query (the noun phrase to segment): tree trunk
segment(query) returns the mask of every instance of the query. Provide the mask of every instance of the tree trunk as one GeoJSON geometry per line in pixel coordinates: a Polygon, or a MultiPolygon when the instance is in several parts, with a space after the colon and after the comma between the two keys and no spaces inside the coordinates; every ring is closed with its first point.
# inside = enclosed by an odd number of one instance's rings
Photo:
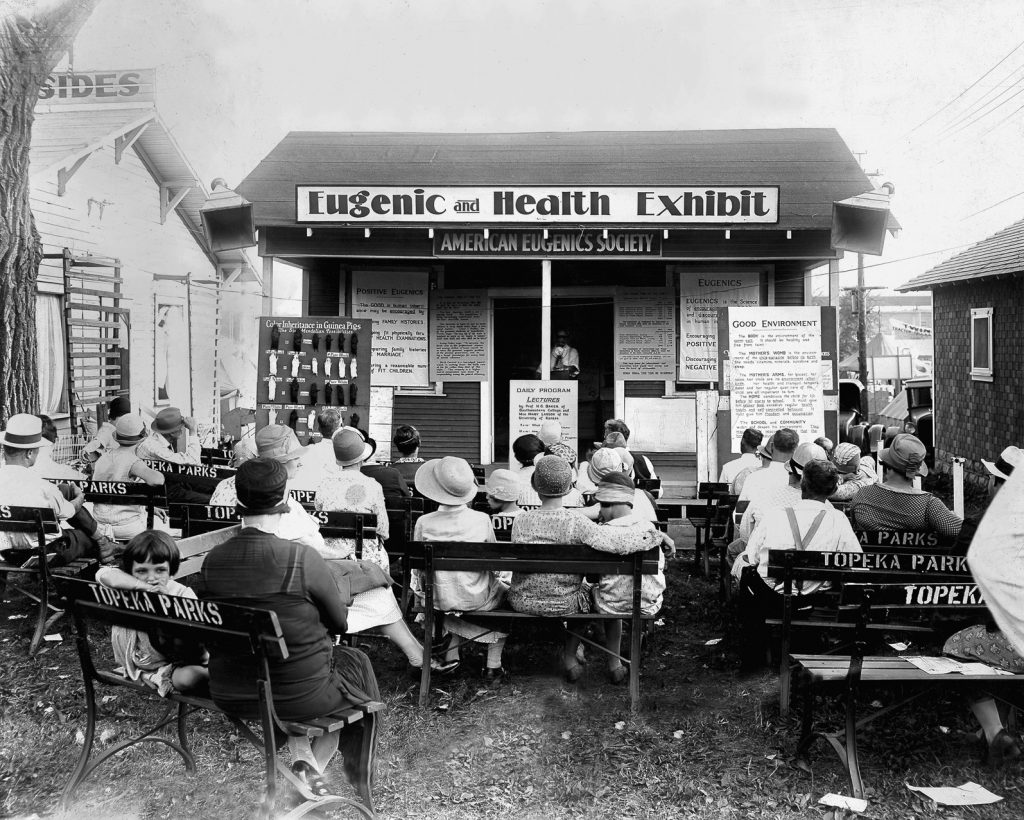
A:
{"type": "Polygon", "coordinates": [[[0,426],[6,426],[7,417],[18,412],[38,413],[39,394],[36,333],[36,284],[42,250],[29,203],[29,149],[37,95],[48,75],[66,51],[98,0],[49,0],[42,2],[0,0],[0,426]]]}

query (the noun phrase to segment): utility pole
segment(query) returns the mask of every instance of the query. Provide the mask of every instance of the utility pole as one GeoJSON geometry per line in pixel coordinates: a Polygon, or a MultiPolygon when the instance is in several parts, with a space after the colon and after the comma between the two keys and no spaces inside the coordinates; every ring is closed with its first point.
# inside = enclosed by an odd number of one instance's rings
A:
{"type": "Polygon", "coordinates": [[[869,400],[867,358],[867,307],[866,292],[870,290],[880,290],[885,288],[878,286],[864,286],[864,275],[863,254],[857,253],[857,261],[858,283],[856,287],[847,287],[842,289],[854,293],[855,304],[854,309],[857,313],[858,365],[859,379],[863,387],[861,397],[861,406],[869,422],[871,409],[869,405],[869,400]]]}

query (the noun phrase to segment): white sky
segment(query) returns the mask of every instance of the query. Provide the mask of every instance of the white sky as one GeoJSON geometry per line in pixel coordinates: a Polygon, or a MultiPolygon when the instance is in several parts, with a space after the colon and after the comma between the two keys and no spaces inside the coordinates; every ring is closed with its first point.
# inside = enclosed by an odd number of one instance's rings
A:
{"type": "MultiPolygon", "coordinates": [[[[783,127],[835,127],[853,151],[866,153],[864,167],[896,185],[895,211],[904,228],[899,240],[888,239],[884,258],[867,258],[867,284],[894,286],[1024,216],[1024,195],[973,215],[1024,190],[1024,105],[1024,4],[1019,0],[731,0],[727,2],[600,0],[288,0],[103,0],[75,43],[75,66],[83,70],[157,67],[157,108],[206,184],[217,175],[236,185],[289,130],[508,131],[565,130],[654,130],[783,127]],[[1000,66],[940,113],[941,109],[1009,54],[1000,66]]],[[[854,269],[855,257],[848,255],[841,268],[854,269]]]]}

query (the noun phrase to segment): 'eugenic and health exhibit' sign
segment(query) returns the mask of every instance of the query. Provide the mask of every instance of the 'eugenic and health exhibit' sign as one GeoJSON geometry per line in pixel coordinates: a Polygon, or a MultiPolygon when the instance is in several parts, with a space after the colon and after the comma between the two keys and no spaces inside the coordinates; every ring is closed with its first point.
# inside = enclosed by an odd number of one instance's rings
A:
{"type": "Polygon", "coordinates": [[[481,186],[297,185],[296,190],[296,216],[298,223],[546,223],[658,224],[666,227],[677,224],[777,223],[779,218],[779,188],[775,186],[736,186],[648,187],[626,186],[573,187],[541,186],[481,186]]]}

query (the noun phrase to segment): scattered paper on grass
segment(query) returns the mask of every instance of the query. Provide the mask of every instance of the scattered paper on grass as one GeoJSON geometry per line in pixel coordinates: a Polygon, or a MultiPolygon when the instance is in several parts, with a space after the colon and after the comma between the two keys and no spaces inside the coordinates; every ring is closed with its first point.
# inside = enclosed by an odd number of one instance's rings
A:
{"type": "Polygon", "coordinates": [[[56,642],[62,642],[64,637],[59,633],[52,633],[54,634],[45,635],[44,638],[45,641],[56,642]]]}
{"type": "Polygon", "coordinates": [[[681,739],[684,735],[684,734],[683,730],[675,730],[673,733],[673,738],[676,739],[681,739]]]}
{"type": "Polygon", "coordinates": [[[896,651],[905,651],[912,645],[908,642],[895,642],[888,645],[896,651]]]}
{"type": "Polygon", "coordinates": [[[950,730],[950,728],[945,726],[940,725],[939,728],[938,726],[939,730],[942,734],[949,734],[950,730]]]}
{"type": "Polygon", "coordinates": [[[883,703],[879,700],[875,700],[870,703],[871,708],[873,708],[878,709],[883,707],[883,703]]]}
{"type": "Polygon", "coordinates": [[[664,619],[660,619],[660,618],[655,621],[655,626],[656,626],[660,627],[665,625],[664,619]]]}
{"type": "Polygon", "coordinates": [[[777,756],[777,754],[767,754],[769,755],[765,755],[765,759],[770,761],[774,760],[777,756]]]}
{"type": "Polygon", "coordinates": [[[866,800],[848,796],[832,793],[824,795],[818,802],[821,804],[837,808],[847,809],[854,812],[861,813],[867,809],[868,804],[866,800]]]}
{"type": "Polygon", "coordinates": [[[24,619],[29,616],[25,614],[13,614],[8,616],[7,620],[17,620],[24,619]]]}
{"type": "Polygon", "coordinates": [[[921,793],[938,803],[960,806],[991,804],[1004,799],[974,782],[967,782],[958,787],[917,787],[907,784],[907,788],[921,793]]]}
{"type": "Polygon", "coordinates": [[[625,722],[623,721],[619,721],[614,724],[614,728],[617,730],[621,730],[625,728],[625,722]]]}
{"type": "Polygon", "coordinates": [[[566,740],[571,738],[572,733],[569,731],[563,731],[560,735],[562,739],[566,740]]]}
{"type": "Polygon", "coordinates": [[[710,639],[705,642],[705,646],[714,646],[718,644],[722,641],[722,638],[717,638],[710,639]]]}

